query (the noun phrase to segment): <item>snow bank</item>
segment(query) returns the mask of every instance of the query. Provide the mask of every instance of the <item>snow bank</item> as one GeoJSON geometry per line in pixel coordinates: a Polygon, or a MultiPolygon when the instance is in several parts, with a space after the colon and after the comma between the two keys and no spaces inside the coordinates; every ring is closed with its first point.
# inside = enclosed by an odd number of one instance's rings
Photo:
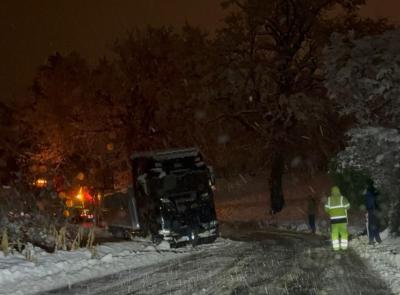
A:
{"type": "Polygon", "coordinates": [[[390,287],[395,294],[400,294],[400,238],[392,238],[388,236],[388,232],[386,231],[380,234],[383,241],[381,244],[369,245],[367,236],[361,236],[355,239],[350,243],[350,247],[355,250],[358,255],[367,261],[371,268],[375,270],[390,287]]]}
{"type": "Polygon", "coordinates": [[[165,261],[186,255],[192,250],[189,248],[183,248],[172,250],[166,250],[165,247],[156,248],[149,243],[147,241],[138,241],[115,243],[107,243],[96,247],[94,252],[86,249],[80,249],[76,251],[59,251],[53,254],[45,252],[39,248],[33,248],[33,257],[32,261],[28,261],[23,254],[15,253],[6,257],[0,251],[0,294],[13,294],[20,295],[37,293],[74,284],[81,281],[118,272],[127,269],[131,269],[165,261]]]}

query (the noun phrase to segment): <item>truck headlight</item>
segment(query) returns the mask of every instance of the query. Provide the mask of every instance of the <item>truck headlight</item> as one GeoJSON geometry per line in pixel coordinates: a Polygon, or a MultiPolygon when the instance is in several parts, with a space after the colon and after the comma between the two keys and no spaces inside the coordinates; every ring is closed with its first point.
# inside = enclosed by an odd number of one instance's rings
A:
{"type": "Polygon", "coordinates": [[[171,233],[171,231],[167,229],[161,229],[163,230],[159,230],[159,234],[164,235],[170,235],[171,233]]]}
{"type": "Polygon", "coordinates": [[[214,221],[210,221],[209,224],[210,227],[216,227],[218,225],[218,221],[216,220],[212,220],[214,221]]]}
{"type": "Polygon", "coordinates": [[[170,199],[166,198],[162,198],[160,199],[161,203],[166,204],[172,204],[172,201],[170,199]]]}

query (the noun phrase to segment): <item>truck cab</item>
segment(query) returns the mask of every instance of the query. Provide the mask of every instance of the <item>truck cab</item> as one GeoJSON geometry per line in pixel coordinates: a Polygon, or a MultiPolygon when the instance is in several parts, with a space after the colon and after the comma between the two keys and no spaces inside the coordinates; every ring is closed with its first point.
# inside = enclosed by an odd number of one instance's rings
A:
{"type": "Polygon", "coordinates": [[[126,222],[132,225],[132,230],[145,236],[151,236],[154,241],[159,242],[163,240],[169,242],[172,247],[180,244],[189,242],[194,244],[216,240],[218,236],[218,224],[215,211],[213,189],[215,182],[212,168],[206,165],[200,151],[196,148],[156,152],[136,153],[131,158],[131,165],[133,181],[132,187],[125,195],[126,200],[125,205],[121,205],[121,212],[125,210],[125,215],[130,215],[130,222],[126,222]]]}

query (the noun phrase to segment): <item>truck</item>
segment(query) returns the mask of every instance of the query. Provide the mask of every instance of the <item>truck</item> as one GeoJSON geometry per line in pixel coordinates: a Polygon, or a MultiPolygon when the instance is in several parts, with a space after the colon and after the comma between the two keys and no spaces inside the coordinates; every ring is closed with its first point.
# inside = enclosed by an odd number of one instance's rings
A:
{"type": "Polygon", "coordinates": [[[150,237],[157,243],[164,241],[168,242],[172,248],[189,242],[194,245],[205,242],[212,242],[219,236],[218,223],[215,210],[213,188],[216,182],[212,167],[207,166],[199,149],[193,148],[154,152],[135,153],[131,158],[130,162],[133,184],[124,191],[115,192],[104,196],[103,205],[103,217],[111,233],[118,237],[128,237],[135,235],[150,237]]]}

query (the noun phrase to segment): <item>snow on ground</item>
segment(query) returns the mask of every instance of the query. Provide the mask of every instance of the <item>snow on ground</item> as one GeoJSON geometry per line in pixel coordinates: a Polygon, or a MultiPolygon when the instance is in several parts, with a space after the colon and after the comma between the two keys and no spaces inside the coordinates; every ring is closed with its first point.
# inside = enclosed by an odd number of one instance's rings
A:
{"type": "Polygon", "coordinates": [[[367,236],[361,236],[351,241],[350,247],[356,251],[362,258],[366,260],[371,267],[375,270],[390,287],[395,294],[400,294],[400,238],[389,237],[387,230],[380,234],[383,241],[381,244],[369,245],[367,236]]]}
{"type": "MultiPolygon", "coordinates": [[[[350,234],[356,237],[349,242],[350,246],[369,266],[373,270],[378,273],[385,282],[390,287],[394,294],[400,294],[400,238],[395,238],[388,236],[388,229],[381,233],[381,237],[383,241],[381,244],[368,245],[368,237],[365,235],[359,235],[364,229],[362,225],[355,223],[357,224],[350,224],[348,228],[350,234]]],[[[300,232],[309,232],[308,225],[299,221],[293,221],[292,223],[288,222],[284,222],[277,224],[277,228],[283,230],[288,230],[300,232]]],[[[328,237],[329,233],[325,222],[320,222],[322,223],[317,228],[317,234],[321,234],[328,237]]],[[[261,228],[268,226],[268,223],[259,222],[258,225],[261,228]]]]}
{"type": "MultiPolygon", "coordinates": [[[[388,236],[388,229],[381,233],[381,237],[383,241],[381,244],[368,245],[368,237],[365,235],[359,235],[364,229],[362,225],[358,224],[350,224],[348,228],[350,234],[356,237],[350,240],[350,248],[354,250],[364,261],[366,261],[370,268],[380,275],[380,276],[391,289],[394,294],[400,294],[400,238],[395,238],[388,236]]],[[[301,232],[305,232],[309,231],[307,225],[298,221],[294,221],[293,223],[285,222],[278,224],[278,228],[282,230],[289,230],[301,232]]],[[[317,234],[322,234],[328,237],[329,235],[328,229],[320,225],[317,229],[317,234]]],[[[325,227],[325,223],[321,222],[322,223],[325,227]]]]}
{"type": "MultiPolygon", "coordinates": [[[[400,294],[400,238],[395,238],[388,236],[388,229],[381,233],[381,237],[383,241],[381,244],[368,245],[368,237],[365,235],[358,235],[366,229],[359,223],[353,223],[348,226],[349,233],[355,237],[349,243],[351,248],[365,261],[366,261],[370,268],[379,274],[380,276],[390,287],[394,294],[400,294]]],[[[293,221],[292,223],[288,222],[284,222],[277,224],[277,228],[284,230],[288,230],[300,232],[309,232],[308,226],[300,221],[293,221]]],[[[326,229],[326,223],[322,222],[317,228],[317,234],[321,234],[329,237],[328,227],[326,229]]],[[[266,223],[259,222],[258,226],[261,228],[269,225],[266,223]]]]}
{"type": "Polygon", "coordinates": [[[32,294],[77,283],[78,282],[118,272],[127,269],[141,267],[174,259],[188,255],[191,251],[190,247],[168,250],[163,244],[156,248],[148,242],[141,240],[136,241],[113,243],[107,243],[97,246],[93,252],[83,248],[76,251],[59,251],[53,254],[45,252],[39,248],[33,248],[33,261],[28,261],[24,255],[17,252],[10,254],[6,257],[0,251],[0,294],[12,294],[19,295],[32,294]]]}

